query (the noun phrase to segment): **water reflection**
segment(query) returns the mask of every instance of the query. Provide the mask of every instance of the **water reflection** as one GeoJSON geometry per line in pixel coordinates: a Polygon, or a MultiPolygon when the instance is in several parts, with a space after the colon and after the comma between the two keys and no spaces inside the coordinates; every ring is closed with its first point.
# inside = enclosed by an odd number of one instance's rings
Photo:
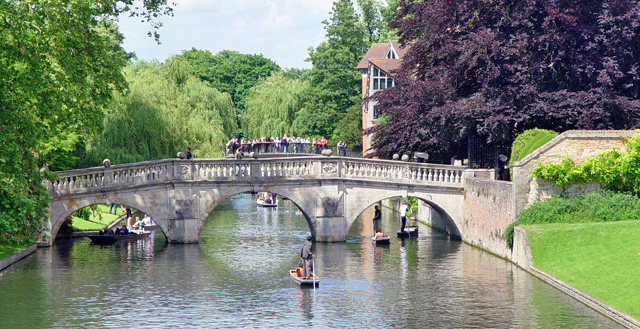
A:
{"type": "MultiPolygon", "coordinates": [[[[390,327],[427,328],[434,327],[463,328],[616,328],[616,324],[503,260],[420,226],[420,237],[402,240],[393,237],[391,245],[383,247],[371,244],[372,222],[366,214],[351,229],[347,243],[319,244],[314,245],[316,271],[322,279],[319,289],[300,288],[289,281],[288,270],[297,266],[301,246],[309,230],[306,220],[291,203],[275,209],[256,208],[252,196],[239,196],[222,203],[211,213],[202,231],[200,245],[167,245],[159,231],[152,238],[108,246],[91,245],[88,240],[58,244],[51,248],[38,250],[36,255],[3,272],[0,278],[0,323],[2,328],[67,328],[90,327],[112,328],[137,327],[147,328],[168,327],[309,327],[330,328],[361,327],[386,328],[390,327]]],[[[400,224],[393,215],[383,212],[382,226],[383,232],[395,232],[400,224]]]]}

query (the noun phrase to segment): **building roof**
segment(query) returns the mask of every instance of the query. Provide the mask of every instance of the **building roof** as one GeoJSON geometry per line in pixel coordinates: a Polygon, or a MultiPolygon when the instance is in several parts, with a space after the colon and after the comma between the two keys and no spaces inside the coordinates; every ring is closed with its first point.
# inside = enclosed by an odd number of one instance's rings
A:
{"type": "Polygon", "coordinates": [[[410,47],[411,45],[411,43],[406,44],[404,48],[402,48],[400,42],[397,40],[393,40],[389,42],[393,47],[397,54],[399,59],[402,59],[410,47]]]}
{"type": "Polygon", "coordinates": [[[377,43],[373,44],[364,56],[359,63],[356,68],[358,70],[364,70],[368,69],[368,64],[370,59],[380,59],[384,57],[386,49],[387,49],[388,43],[377,43]]]}
{"type": "Polygon", "coordinates": [[[400,66],[400,60],[396,59],[370,59],[370,62],[377,67],[381,69],[385,73],[390,76],[393,76],[392,71],[398,69],[400,66]]]}
{"type": "Polygon", "coordinates": [[[401,48],[399,40],[393,40],[385,43],[379,43],[373,44],[361,60],[356,68],[358,70],[364,70],[368,69],[370,63],[384,71],[387,75],[391,75],[391,71],[398,69],[400,66],[400,62],[410,47],[410,43],[406,45],[405,48],[401,48]],[[397,58],[393,59],[385,58],[390,49],[391,47],[397,56],[397,58]]]}

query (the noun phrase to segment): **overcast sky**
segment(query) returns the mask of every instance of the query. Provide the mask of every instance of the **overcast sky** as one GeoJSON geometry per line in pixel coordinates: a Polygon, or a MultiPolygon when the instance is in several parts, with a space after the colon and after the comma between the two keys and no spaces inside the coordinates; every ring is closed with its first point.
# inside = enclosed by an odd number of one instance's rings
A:
{"type": "Polygon", "coordinates": [[[139,59],[149,60],[156,59],[163,62],[170,56],[192,48],[211,51],[212,55],[222,50],[233,50],[248,54],[260,54],[274,61],[283,68],[311,68],[310,63],[304,61],[308,56],[307,48],[311,46],[315,47],[326,38],[322,20],[328,20],[333,0],[175,0],[177,4],[174,9],[174,17],[161,17],[164,26],[160,29],[161,45],[156,44],[153,38],[146,37],[149,25],[133,18],[120,17],[120,30],[125,36],[124,47],[126,51],[134,51],[139,59]]]}

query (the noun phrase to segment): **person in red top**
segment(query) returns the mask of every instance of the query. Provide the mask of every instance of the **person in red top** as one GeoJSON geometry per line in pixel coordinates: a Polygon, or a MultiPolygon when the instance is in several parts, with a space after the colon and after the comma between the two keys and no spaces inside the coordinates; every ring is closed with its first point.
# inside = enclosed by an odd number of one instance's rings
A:
{"type": "Polygon", "coordinates": [[[323,151],[326,147],[327,141],[323,136],[320,141],[320,146],[323,151]]]}

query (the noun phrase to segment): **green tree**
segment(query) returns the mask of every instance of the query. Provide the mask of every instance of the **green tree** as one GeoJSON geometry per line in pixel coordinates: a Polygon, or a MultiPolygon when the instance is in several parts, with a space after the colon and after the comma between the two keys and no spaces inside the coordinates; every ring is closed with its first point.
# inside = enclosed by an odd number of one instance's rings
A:
{"type": "Polygon", "coordinates": [[[274,136],[281,136],[285,135],[292,136],[296,133],[292,126],[295,116],[304,100],[305,95],[308,89],[308,82],[295,79],[288,78],[285,73],[279,72],[275,72],[269,77],[262,80],[251,89],[250,95],[247,99],[245,112],[241,119],[242,126],[248,137],[274,136]]]}
{"type": "Polygon", "coordinates": [[[230,94],[239,114],[241,114],[245,106],[245,101],[251,88],[262,78],[266,78],[271,75],[271,71],[281,71],[281,69],[275,62],[260,55],[256,55],[242,54],[236,51],[224,50],[213,56],[208,50],[200,50],[193,48],[190,50],[184,51],[179,57],[183,58],[194,67],[194,73],[203,80],[208,81],[211,85],[219,90],[230,94]]]}
{"type": "Polygon", "coordinates": [[[346,143],[349,148],[358,151],[362,151],[362,107],[358,102],[350,107],[346,113],[339,115],[340,119],[337,124],[331,139],[334,142],[342,141],[346,143]]]}
{"type": "Polygon", "coordinates": [[[380,25],[380,29],[378,38],[378,42],[386,42],[392,40],[396,40],[399,38],[397,34],[397,29],[389,26],[394,19],[394,16],[397,11],[399,7],[399,0],[386,0],[386,6],[382,6],[380,9],[381,20],[380,25]]]}
{"type": "Polygon", "coordinates": [[[370,44],[378,42],[381,25],[381,13],[380,13],[382,5],[381,5],[380,1],[374,0],[357,0],[358,7],[360,8],[360,12],[362,17],[362,23],[363,23],[368,42],[370,44]]]}
{"type": "Polygon", "coordinates": [[[191,146],[195,157],[218,157],[222,155],[224,143],[235,130],[235,110],[228,94],[220,92],[194,76],[190,70],[190,65],[178,57],[169,58],[164,64],[141,61],[127,67],[125,73],[129,86],[128,93],[115,95],[113,101],[107,108],[103,132],[91,139],[87,146],[86,165],[97,165],[105,158],[109,158],[114,163],[125,163],[175,157],[176,152],[183,151],[186,146],[191,146]]]}
{"type": "MultiPolygon", "coordinates": [[[[113,41],[103,31],[110,29],[109,20],[124,12],[139,16],[157,26],[154,20],[158,15],[168,14],[172,11],[166,4],[166,0],[145,1],[142,6],[132,6],[133,0],[120,1],[98,0],[55,0],[49,1],[25,0],[21,1],[4,1],[0,7],[0,123],[3,131],[0,137],[0,215],[0,244],[29,242],[37,238],[42,228],[41,220],[46,216],[48,194],[43,184],[38,160],[56,153],[53,149],[73,142],[76,137],[99,129],[102,116],[101,107],[108,102],[113,91],[123,90],[126,85],[120,69],[126,64],[123,56],[108,56],[113,50],[113,41]]],[[[58,157],[52,156],[49,160],[55,161],[58,157]]]]}
{"type": "Polygon", "coordinates": [[[310,47],[308,60],[312,63],[313,68],[309,73],[311,82],[310,101],[299,113],[294,123],[296,130],[305,135],[314,135],[331,136],[340,118],[340,114],[344,114],[354,104],[360,101],[361,93],[361,77],[354,69],[359,61],[366,51],[365,32],[351,1],[347,0],[336,0],[333,5],[333,10],[328,21],[322,21],[325,26],[327,41],[323,42],[314,49],[310,47]]]}

